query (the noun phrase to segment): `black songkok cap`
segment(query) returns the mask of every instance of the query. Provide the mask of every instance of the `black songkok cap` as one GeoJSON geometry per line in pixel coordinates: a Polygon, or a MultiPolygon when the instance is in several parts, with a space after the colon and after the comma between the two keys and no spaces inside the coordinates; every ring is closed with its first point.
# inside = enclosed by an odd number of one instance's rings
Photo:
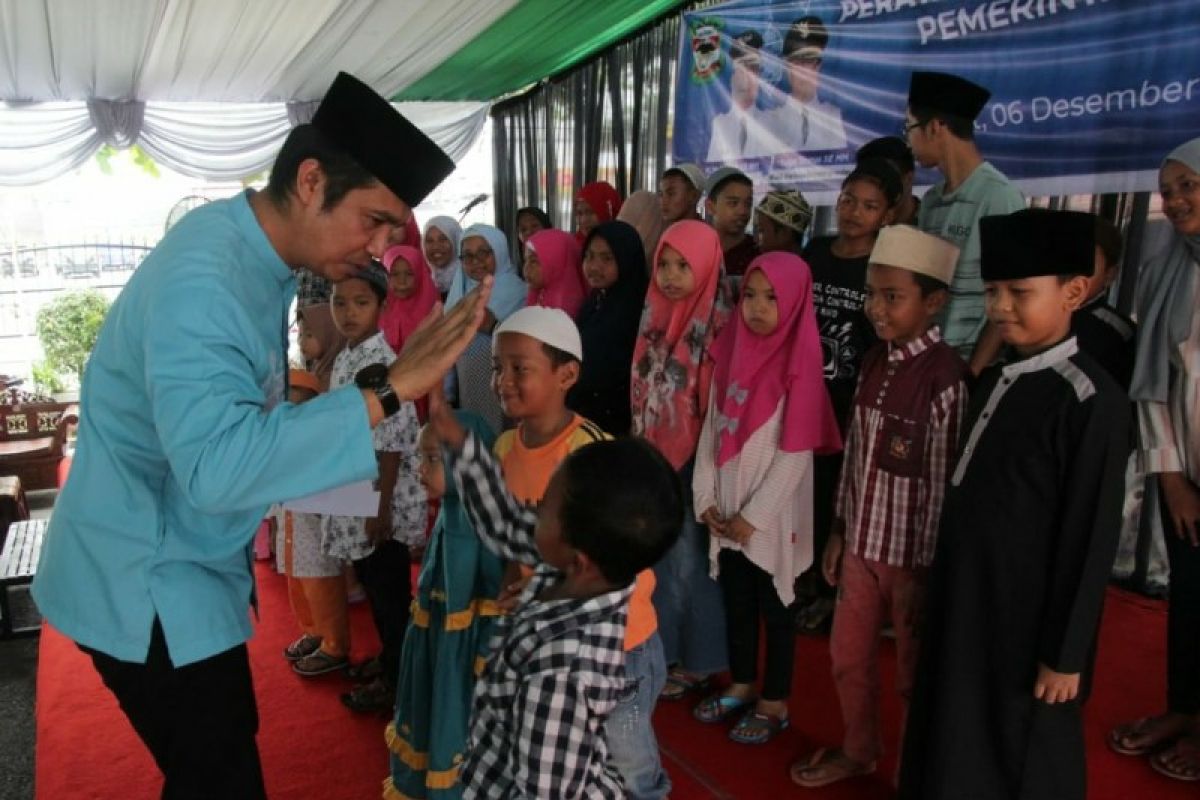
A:
{"type": "Polygon", "coordinates": [[[984,217],[980,220],[981,272],[984,281],[1013,280],[1042,276],[1092,275],[1095,266],[1094,219],[1091,214],[1073,211],[1052,211],[1041,209],[1025,209],[1006,215],[984,217]]]}
{"type": "Polygon", "coordinates": [[[454,163],[434,142],[403,116],[385,99],[352,75],[340,71],[317,108],[311,123],[326,139],[343,150],[410,207],[417,207],[454,169],[454,163]]]}
{"type": "Polygon", "coordinates": [[[948,114],[972,121],[978,116],[991,96],[990,91],[964,78],[946,73],[915,71],[911,76],[908,102],[909,106],[948,114]]]}
{"type": "Polygon", "coordinates": [[[754,30],[747,30],[735,37],[730,46],[730,58],[734,61],[751,56],[758,56],[764,42],[763,38],[759,32],[754,30]]]}

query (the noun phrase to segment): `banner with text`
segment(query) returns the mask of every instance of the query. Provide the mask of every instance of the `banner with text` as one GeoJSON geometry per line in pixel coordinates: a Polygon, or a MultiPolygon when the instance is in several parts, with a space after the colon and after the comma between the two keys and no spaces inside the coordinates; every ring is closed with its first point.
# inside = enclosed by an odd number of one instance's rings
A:
{"type": "MultiPolygon", "coordinates": [[[[734,1],[683,15],[673,137],[673,159],[700,163],[708,172],[721,164],[739,165],[758,185],[799,188],[818,202],[829,202],[853,163],[855,150],[870,138],[903,134],[908,83],[914,69],[955,73],[991,89],[992,97],[976,122],[976,138],[983,155],[1030,194],[1063,194],[1154,189],[1159,162],[1172,148],[1200,134],[1200,18],[1195,0],[806,0],[797,2],[734,1]]],[[[933,183],[936,173],[920,169],[917,184],[933,183]]]]}

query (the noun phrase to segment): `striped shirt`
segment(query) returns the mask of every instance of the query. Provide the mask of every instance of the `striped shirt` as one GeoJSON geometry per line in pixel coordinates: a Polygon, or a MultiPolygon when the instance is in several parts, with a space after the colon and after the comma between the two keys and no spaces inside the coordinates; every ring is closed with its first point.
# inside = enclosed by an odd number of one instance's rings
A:
{"type": "Polygon", "coordinates": [[[604,723],[626,690],[624,641],[631,586],[585,599],[538,600],[539,596],[562,581],[564,575],[541,561],[533,536],[538,515],[511,496],[493,455],[469,432],[461,452],[448,455],[453,475],[473,525],[487,546],[501,556],[536,568],[516,611],[497,620],[489,660],[476,686],[466,754],[460,773],[464,798],[625,798],[623,781],[609,759],[604,723]]]}
{"type": "MultiPolygon", "coordinates": [[[[1200,408],[1200,312],[1192,316],[1192,327],[1189,337],[1170,353],[1170,379],[1168,401],[1164,403],[1140,400],[1137,404],[1142,465],[1146,473],[1182,472],[1195,484],[1200,484],[1200,408]]],[[[1200,308],[1200,281],[1197,281],[1193,308],[1200,308]]]]}
{"type": "Polygon", "coordinates": [[[942,338],[936,326],[903,347],[880,342],[865,356],[845,447],[845,457],[835,503],[835,516],[845,524],[846,549],[863,559],[909,568],[931,564],[948,476],[967,402],[966,364],[942,338]]]}

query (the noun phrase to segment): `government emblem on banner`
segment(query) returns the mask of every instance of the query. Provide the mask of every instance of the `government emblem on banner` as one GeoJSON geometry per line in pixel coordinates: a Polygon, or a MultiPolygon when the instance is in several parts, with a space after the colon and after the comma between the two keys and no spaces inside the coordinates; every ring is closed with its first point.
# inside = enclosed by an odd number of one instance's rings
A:
{"type": "Polygon", "coordinates": [[[691,47],[693,66],[690,77],[694,83],[701,84],[710,82],[718,76],[722,68],[721,29],[724,25],[722,20],[699,19],[691,23],[691,47]]]}

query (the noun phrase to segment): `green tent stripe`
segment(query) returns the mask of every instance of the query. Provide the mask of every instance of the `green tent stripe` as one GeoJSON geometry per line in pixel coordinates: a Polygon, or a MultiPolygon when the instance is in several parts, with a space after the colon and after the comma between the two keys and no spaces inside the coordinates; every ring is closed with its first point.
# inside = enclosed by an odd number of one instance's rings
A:
{"type": "Polygon", "coordinates": [[[685,0],[523,0],[488,28],[438,66],[394,97],[395,101],[419,101],[490,100],[520,89],[575,65],[639,29],[674,8],[685,4],[685,0]]]}

